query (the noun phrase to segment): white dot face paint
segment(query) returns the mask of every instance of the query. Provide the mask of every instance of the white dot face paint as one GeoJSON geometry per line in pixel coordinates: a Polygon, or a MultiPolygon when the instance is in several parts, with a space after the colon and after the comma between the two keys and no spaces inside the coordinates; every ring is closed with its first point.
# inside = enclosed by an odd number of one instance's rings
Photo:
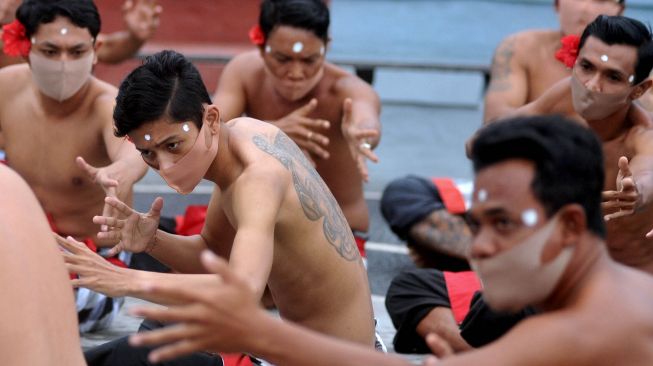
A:
{"type": "Polygon", "coordinates": [[[292,47],[292,51],[295,53],[299,53],[303,51],[304,46],[302,42],[295,42],[292,47]]]}
{"type": "Polygon", "coordinates": [[[483,189],[482,189],[478,191],[477,197],[480,203],[481,202],[485,202],[487,199],[487,195],[488,197],[487,191],[483,189]]]}
{"type": "Polygon", "coordinates": [[[634,81],[634,75],[630,75],[628,79],[629,83],[633,83],[634,81]]]}
{"type": "Polygon", "coordinates": [[[61,28],[60,33],[62,35],[66,35],[68,33],[68,29],[64,27],[65,28],[61,28]]]}
{"type": "Polygon", "coordinates": [[[35,37],[31,37],[30,42],[31,40],[31,44],[36,44],[36,40],[35,37]]]}
{"type": "Polygon", "coordinates": [[[266,45],[265,50],[266,53],[270,53],[271,51],[271,47],[268,45],[266,45]]]}
{"type": "Polygon", "coordinates": [[[150,141],[151,139],[151,135],[147,134],[146,135],[145,133],[144,138],[146,141],[150,141]]]}
{"type": "Polygon", "coordinates": [[[321,46],[320,49],[320,55],[324,55],[325,51],[325,47],[323,46],[321,46]]]}
{"type": "Polygon", "coordinates": [[[522,221],[526,226],[531,227],[532,227],[537,224],[538,220],[538,216],[537,212],[533,209],[527,209],[522,213],[521,217],[522,221]]]}
{"type": "Polygon", "coordinates": [[[604,55],[600,56],[601,61],[606,62],[610,61],[609,60],[609,57],[607,55],[604,55]]]}
{"type": "Polygon", "coordinates": [[[182,127],[182,129],[184,132],[188,132],[190,131],[190,127],[189,127],[188,123],[184,123],[182,127]]]}

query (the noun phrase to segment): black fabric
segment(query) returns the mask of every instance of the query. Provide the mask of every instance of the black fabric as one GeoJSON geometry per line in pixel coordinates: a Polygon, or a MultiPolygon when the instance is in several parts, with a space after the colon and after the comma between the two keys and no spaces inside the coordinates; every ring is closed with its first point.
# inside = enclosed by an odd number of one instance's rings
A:
{"type": "MultiPolygon", "coordinates": [[[[88,366],[155,366],[146,359],[153,347],[133,347],[128,344],[127,337],[123,337],[83,352],[88,366]]],[[[177,359],[155,364],[158,366],[223,366],[222,359],[218,356],[210,355],[206,353],[195,353],[188,356],[182,357],[177,359]]],[[[147,331],[163,327],[161,323],[144,320],[138,331],[147,331]]]]}
{"type": "Polygon", "coordinates": [[[528,307],[516,313],[497,312],[490,309],[483,299],[481,292],[476,292],[472,299],[469,312],[460,326],[461,331],[461,335],[472,347],[481,347],[501,337],[519,322],[527,317],[537,313],[536,309],[532,307],[528,307]]]}
{"type": "MultiPolygon", "coordinates": [[[[416,331],[417,325],[433,309],[437,307],[451,308],[443,272],[433,269],[416,268],[405,271],[396,276],[391,283],[386,296],[386,308],[397,331],[393,341],[395,351],[402,353],[431,353],[424,340],[416,331]]],[[[529,307],[517,313],[503,313],[492,311],[484,301],[480,292],[476,292],[472,298],[469,312],[460,326],[462,338],[474,347],[480,347],[498,339],[521,320],[536,313],[536,309],[529,307]]]]}
{"type": "Polygon", "coordinates": [[[409,174],[408,176],[394,180],[387,185],[383,192],[380,205],[382,214],[393,232],[402,239],[406,240],[411,226],[426,217],[432,212],[441,209],[445,208],[441,198],[436,187],[431,180],[409,174]]]}
{"type": "Polygon", "coordinates": [[[417,324],[435,307],[450,307],[444,276],[441,271],[433,269],[411,269],[401,273],[394,278],[389,287],[386,297],[386,308],[397,331],[393,341],[395,351],[401,353],[431,353],[423,339],[416,331],[417,324]]]}

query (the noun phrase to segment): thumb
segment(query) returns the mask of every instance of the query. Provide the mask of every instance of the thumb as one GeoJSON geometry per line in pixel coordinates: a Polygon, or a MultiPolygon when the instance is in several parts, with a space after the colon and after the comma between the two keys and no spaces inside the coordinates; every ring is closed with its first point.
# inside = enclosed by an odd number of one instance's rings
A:
{"type": "Polygon", "coordinates": [[[314,111],[318,104],[318,102],[316,98],[312,98],[307,104],[301,107],[297,110],[296,109],[295,113],[302,116],[305,116],[309,114],[314,111]]]}
{"type": "Polygon", "coordinates": [[[92,166],[85,161],[81,156],[77,156],[75,160],[75,161],[79,168],[87,172],[87,174],[91,175],[93,178],[97,172],[98,169],[92,166]]]}
{"type": "Polygon", "coordinates": [[[201,260],[204,266],[209,272],[214,273],[220,276],[226,282],[232,282],[234,278],[233,274],[230,272],[227,261],[219,257],[214,253],[207,249],[202,251],[201,256],[201,260]]]}
{"type": "Polygon", "coordinates": [[[162,208],[163,208],[163,198],[161,197],[157,197],[153,202],[150,209],[149,214],[152,216],[160,216],[162,208]]]}
{"type": "Polygon", "coordinates": [[[628,159],[627,157],[623,156],[619,158],[618,163],[619,170],[622,172],[622,176],[625,177],[630,176],[633,174],[630,170],[628,159]]]}
{"type": "Polygon", "coordinates": [[[632,178],[629,177],[622,180],[622,192],[631,191],[635,190],[635,184],[632,178]]]}

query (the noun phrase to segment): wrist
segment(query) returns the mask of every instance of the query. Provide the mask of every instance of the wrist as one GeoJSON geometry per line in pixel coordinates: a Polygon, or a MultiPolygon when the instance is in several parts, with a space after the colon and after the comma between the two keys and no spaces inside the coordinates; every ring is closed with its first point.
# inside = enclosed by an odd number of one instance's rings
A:
{"type": "Polygon", "coordinates": [[[158,229],[154,234],[153,236],[148,243],[144,251],[147,254],[151,255],[155,248],[157,247],[158,243],[158,229]]]}

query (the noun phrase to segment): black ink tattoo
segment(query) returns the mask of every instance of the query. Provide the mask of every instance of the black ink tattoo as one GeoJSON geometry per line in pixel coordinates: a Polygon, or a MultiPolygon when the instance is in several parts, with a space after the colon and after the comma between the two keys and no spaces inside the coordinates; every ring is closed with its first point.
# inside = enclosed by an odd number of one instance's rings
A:
{"type": "Polygon", "coordinates": [[[471,235],[464,220],[460,217],[449,213],[443,209],[434,212],[423,220],[412,227],[410,233],[413,240],[416,244],[430,251],[435,251],[461,258],[465,258],[468,248],[471,243],[471,235]]]}
{"type": "Polygon", "coordinates": [[[510,63],[514,54],[514,43],[516,42],[512,38],[505,41],[505,43],[499,46],[493,59],[491,70],[491,79],[488,91],[504,91],[510,89],[511,86],[508,79],[512,71],[510,63]]]}
{"type": "Polygon", "coordinates": [[[277,132],[272,146],[263,135],[255,135],[252,142],[261,150],[271,155],[290,171],[293,180],[293,184],[305,215],[310,221],[316,221],[323,217],[323,231],[326,238],[329,242],[344,259],[351,261],[358,260],[359,253],[352,236],[351,230],[338,204],[328,188],[321,178],[305,157],[301,151],[289,137],[282,132],[277,132]]]}

